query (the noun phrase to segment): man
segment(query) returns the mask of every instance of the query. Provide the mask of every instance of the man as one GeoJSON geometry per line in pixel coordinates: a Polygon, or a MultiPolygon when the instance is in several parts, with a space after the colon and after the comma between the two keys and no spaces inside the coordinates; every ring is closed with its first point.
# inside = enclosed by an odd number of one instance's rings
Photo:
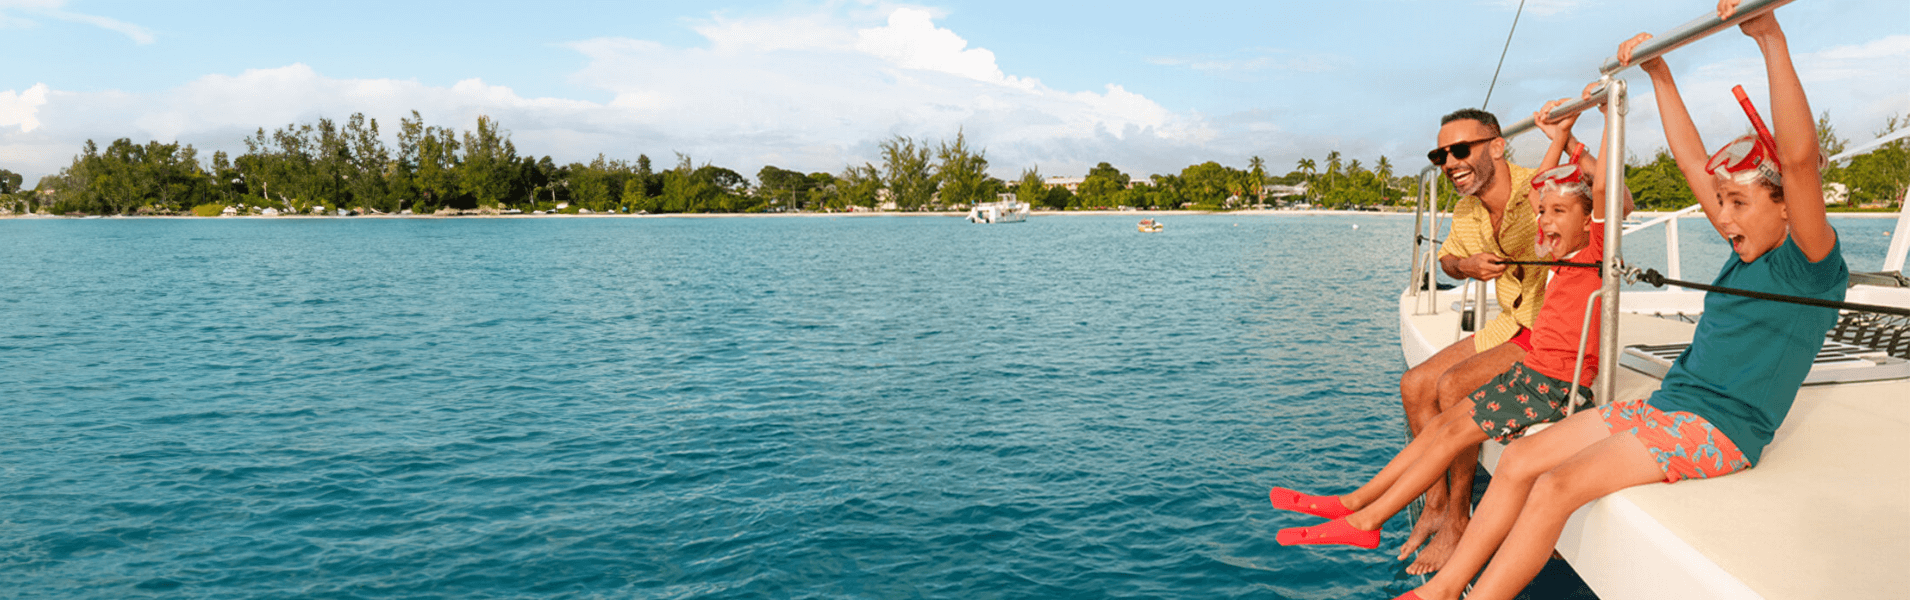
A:
{"type": "MultiPolygon", "coordinates": [[[[1496,281],[1496,296],[1501,312],[1493,319],[1476,327],[1476,333],[1447,347],[1405,373],[1401,382],[1402,402],[1410,430],[1417,436],[1439,413],[1524,358],[1529,346],[1529,333],[1543,300],[1545,269],[1500,264],[1505,260],[1538,261],[1534,248],[1537,227],[1535,211],[1526,196],[1533,170],[1508,163],[1505,157],[1506,144],[1495,115],[1479,109],[1462,109],[1442,117],[1437,148],[1428,154],[1463,197],[1454,208],[1451,228],[1439,253],[1440,268],[1451,278],[1496,281]]],[[[1469,521],[1471,488],[1477,456],[1476,446],[1456,457],[1448,472],[1449,487],[1433,486],[1426,495],[1426,508],[1399,555],[1402,560],[1433,536],[1408,572],[1415,575],[1436,571],[1451,553],[1469,521]]]]}

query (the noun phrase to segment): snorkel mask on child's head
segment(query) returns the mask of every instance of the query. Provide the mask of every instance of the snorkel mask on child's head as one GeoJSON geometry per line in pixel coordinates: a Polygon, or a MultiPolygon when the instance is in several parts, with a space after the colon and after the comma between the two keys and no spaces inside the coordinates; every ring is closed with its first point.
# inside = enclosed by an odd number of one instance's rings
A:
{"type": "Polygon", "coordinates": [[[1720,178],[1747,185],[1761,178],[1777,188],[1782,186],[1780,166],[1777,159],[1774,139],[1741,86],[1733,87],[1733,91],[1754,127],[1755,134],[1741,137],[1726,145],[1713,155],[1706,166],[1706,171],[1720,178]]]}
{"type": "MultiPolygon", "coordinates": [[[[1530,182],[1534,195],[1542,195],[1544,190],[1549,187],[1554,189],[1556,193],[1579,195],[1591,200],[1592,176],[1579,167],[1579,160],[1585,148],[1582,143],[1574,148],[1568,164],[1549,169],[1535,176],[1530,182]]],[[[1548,260],[1552,257],[1554,249],[1547,239],[1546,233],[1541,226],[1537,231],[1534,249],[1537,256],[1542,260],[1548,260]]],[[[1534,198],[1535,209],[1542,211],[1543,206],[1537,206],[1534,198]]]]}
{"type": "Polygon", "coordinates": [[[1573,149],[1568,164],[1558,166],[1537,175],[1531,180],[1531,186],[1534,191],[1539,191],[1549,184],[1557,184],[1563,186],[1579,184],[1589,187],[1591,183],[1590,174],[1583,171],[1579,166],[1579,161],[1585,148],[1582,143],[1573,149]]]}

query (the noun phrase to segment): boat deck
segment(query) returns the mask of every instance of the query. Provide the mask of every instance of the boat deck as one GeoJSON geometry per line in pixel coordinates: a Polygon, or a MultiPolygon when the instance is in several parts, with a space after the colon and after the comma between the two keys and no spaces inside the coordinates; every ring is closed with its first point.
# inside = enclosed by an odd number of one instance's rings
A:
{"type": "MultiPolygon", "coordinates": [[[[1899,569],[1910,562],[1910,379],[1805,386],[1757,468],[1716,479],[1629,488],[1580,508],[1568,523],[1557,548],[1602,599],[1627,598],[1901,598],[1907,579],[1899,569]]],[[[1439,314],[1415,316],[1411,297],[1401,296],[1402,349],[1411,365],[1457,338],[1458,312],[1449,309],[1457,294],[1441,293],[1439,314]]],[[[1620,317],[1620,345],[1689,342],[1695,325],[1626,312],[1620,317]]],[[[1621,366],[1617,374],[1618,398],[1646,397],[1659,386],[1658,379],[1621,366]]],[[[1499,446],[1488,442],[1481,458],[1489,470],[1496,466],[1499,446]]],[[[1650,294],[1624,295],[1626,311],[1637,308],[1630,300],[1650,301],[1650,294]]]]}

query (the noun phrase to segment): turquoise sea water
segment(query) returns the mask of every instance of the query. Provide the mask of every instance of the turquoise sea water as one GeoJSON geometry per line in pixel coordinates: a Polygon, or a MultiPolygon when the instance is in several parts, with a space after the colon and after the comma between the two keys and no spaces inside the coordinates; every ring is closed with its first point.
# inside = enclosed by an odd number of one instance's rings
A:
{"type": "MultiPolygon", "coordinates": [[[[703,598],[1390,597],[1410,586],[1387,551],[1278,547],[1274,531],[1313,520],[1267,507],[1269,485],[1338,492],[1359,483],[1401,446],[1395,296],[1405,280],[1408,219],[1395,216],[1207,216],[1165,217],[1166,232],[1140,235],[1126,216],[1039,217],[1025,224],[978,226],[950,217],[849,218],[437,220],[0,220],[0,590],[26,597],[703,598]]],[[[1888,221],[1869,220],[1848,241],[1888,229],[1888,221]]],[[[1383,544],[1404,541],[1396,519],[1383,544]]]]}

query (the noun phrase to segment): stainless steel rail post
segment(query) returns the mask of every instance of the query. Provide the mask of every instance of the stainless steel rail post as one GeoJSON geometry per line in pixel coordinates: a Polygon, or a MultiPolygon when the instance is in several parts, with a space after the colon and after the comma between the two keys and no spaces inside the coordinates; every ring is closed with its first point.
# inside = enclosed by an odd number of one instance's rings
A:
{"type": "Polygon", "coordinates": [[[1424,278],[1424,256],[1422,255],[1423,233],[1425,226],[1426,199],[1423,192],[1425,188],[1425,174],[1423,169],[1418,183],[1422,193],[1416,198],[1413,237],[1411,241],[1412,263],[1409,279],[1409,295],[1417,299],[1422,290],[1424,278]]]}
{"type": "Polygon", "coordinates": [[[1599,368],[1595,397],[1603,402],[1615,401],[1615,378],[1619,355],[1618,338],[1620,295],[1620,278],[1617,272],[1621,257],[1624,192],[1625,123],[1628,107],[1626,82],[1607,74],[1603,78],[1607,106],[1606,115],[1606,133],[1610,143],[1601,152],[1606,165],[1605,182],[1605,244],[1603,260],[1599,368]]]}

